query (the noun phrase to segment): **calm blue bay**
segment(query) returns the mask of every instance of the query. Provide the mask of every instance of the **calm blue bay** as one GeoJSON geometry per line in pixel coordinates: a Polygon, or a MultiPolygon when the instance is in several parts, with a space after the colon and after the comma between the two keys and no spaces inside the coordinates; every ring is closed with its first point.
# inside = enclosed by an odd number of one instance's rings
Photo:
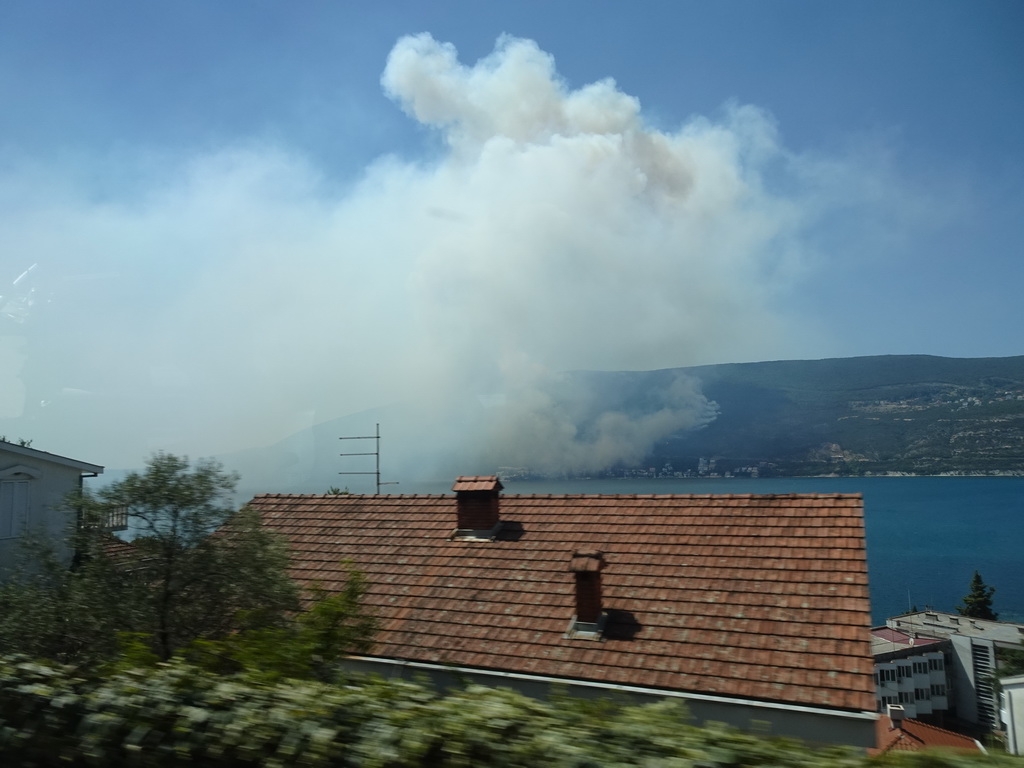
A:
{"type": "MultiPolygon", "coordinates": [[[[988,584],[996,587],[995,608],[1003,620],[1024,621],[1024,478],[917,477],[895,478],[650,479],[548,481],[513,481],[506,483],[505,494],[640,493],[678,494],[781,493],[860,493],[864,496],[873,621],[882,624],[886,617],[907,611],[911,605],[952,611],[966,592],[974,570],[978,570],[988,584]]],[[[450,482],[443,487],[403,488],[403,492],[448,493],[450,482]]]]}

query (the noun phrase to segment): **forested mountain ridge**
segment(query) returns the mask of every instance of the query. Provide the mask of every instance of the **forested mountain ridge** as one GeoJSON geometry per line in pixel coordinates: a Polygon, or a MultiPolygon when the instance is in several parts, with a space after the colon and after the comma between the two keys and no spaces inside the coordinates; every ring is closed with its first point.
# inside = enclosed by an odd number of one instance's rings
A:
{"type": "MultiPolygon", "coordinates": [[[[577,372],[565,376],[564,397],[579,396],[591,404],[590,415],[618,412],[639,422],[669,406],[664,395],[680,377],[690,380],[682,390],[700,393],[714,404],[715,418],[702,428],[679,432],[657,443],[641,463],[585,471],[586,476],[659,475],[740,475],[779,476],[890,474],[1024,474],[1024,357],[963,359],[922,356],[881,356],[837,359],[726,364],[647,371],[577,372]]],[[[404,480],[401,490],[416,487],[416,472],[432,479],[470,473],[499,473],[505,480],[517,477],[562,477],[565,471],[538,463],[521,469],[456,461],[435,475],[423,475],[424,462],[435,457],[422,446],[435,446],[430,433],[395,436],[406,420],[402,408],[391,406],[318,423],[275,444],[219,457],[227,467],[243,474],[242,491],[253,494],[267,491],[308,493],[351,482],[358,493],[369,487],[362,479],[339,476],[340,471],[373,469],[371,464],[340,458],[339,436],[372,434],[375,421],[382,425],[385,474],[404,480]],[[413,451],[414,461],[396,461],[402,450],[413,451]]],[[[585,418],[576,426],[584,436],[589,426],[585,418]]]]}
{"type": "Polygon", "coordinates": [[[749,472],[753,467],[761,474],[789,476],[827,474],[853,475],[895,473],[930,474],[1024,474],[1024,357],[964,359],[911,355],[714,365],[638,373],[605,374],[611,377],[636,377],[629,388],[644,389],[643,379],[653,386],[660,377],[686,375],[698,380],[706,397],[718,404],[718,417],[703,429],[677,435],[655,448],[649,464],[660,469],[669,463],[675,471],[700,471],[700,458],[707,459],[704,473],[749,472]]]}

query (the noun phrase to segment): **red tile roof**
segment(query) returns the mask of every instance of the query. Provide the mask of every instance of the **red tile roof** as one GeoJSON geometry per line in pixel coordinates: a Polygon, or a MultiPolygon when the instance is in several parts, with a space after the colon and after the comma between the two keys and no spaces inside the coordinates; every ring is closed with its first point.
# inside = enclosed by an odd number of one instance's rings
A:
{"type": "Polygon", "coordinates": [[[914,646],[922,646],[939,643],[942,641],[936,638],[920,637],[914,637],[905,632],[887,627],[878,627],[871,630],[872,636],[881,641],[888,642],[899,645],[914,646]]]}
{"type": "Polygon", "coordinates": [[[130,562],[138,559],[139,553],[135,546],[131,543],[123,540],[111,534],[105,534],[100,541],[100,545],[104,555],[110,558],[116,562],[130,562]]]}
{"type": "Polygon", "coordinates": [[[873,753],[877,754],[893,751],[918,751],[926,749],[943,748],[978,752],[983,750],[977,741],[969,737],[912,719],[904,719],[900,727],[894,728],[892,720],[883,714],[876,722],[877,748],[873,753]]]}
{"type": "Polygon", "coordinates": [[[502,527],[493,541],[453,539],[457,504],[454,496],[261,495],[252,502],[268,526],[285,536],[292,549],[292,576],[303,582],[319,581],[328,590],[340,588],[345,559],[364,572],[370,585],[366,600],[382,621],[373,656],[859,711],[875,708],[868,629],[870,625],[862,502],[860,495],[702,496],[501,496],[502,527]],[[565,637],[574,609],[574,576],[568,565],[578,550],[600,551],[603,600],[609,616],[602,642],[565,637]]]}
{"type": "Polygon", "coordinates": [[[880,640],[901,644],[909,644],[911,639],[910,635],[906,633],[886,627],[872,628],[872,635],[880,640]]]}

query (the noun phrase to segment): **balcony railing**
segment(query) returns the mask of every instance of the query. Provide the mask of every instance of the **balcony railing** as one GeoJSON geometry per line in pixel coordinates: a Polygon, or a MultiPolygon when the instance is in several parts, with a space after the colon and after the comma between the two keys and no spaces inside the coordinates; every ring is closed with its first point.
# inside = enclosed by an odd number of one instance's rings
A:
{"type": "Polygon", "coordinates": [[[108,511],[105,516],[104,524],[104,528],[109,531],[125,531],[128,527],[128,507],[118,507],[108,511]]]}

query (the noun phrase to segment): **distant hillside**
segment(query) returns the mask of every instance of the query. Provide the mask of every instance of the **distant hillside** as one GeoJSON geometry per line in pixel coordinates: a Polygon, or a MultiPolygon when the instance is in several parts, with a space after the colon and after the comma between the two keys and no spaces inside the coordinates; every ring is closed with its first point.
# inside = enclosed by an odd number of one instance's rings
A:
{"type": "MultiPolygon", "coordinates": [[[[886,356],[807,361],[790,361],[706,366],[643,372],[580,372],[572,374],[599,413],[602,408],[640,417],[664,408],[663,395],[680,375],[696,379],[705,396],[718,404],[718,417],[703,429],[679,434],[656,446],[640,467],[617,466],[606,472],[611,475],[662,473],[683,474],[758,474],[763,476],[842,475],[902,473],[1024,474],[1024,358],[954,359],[924,356],[886,356]]],[[[386,493],[412,492],[420,488],[416,478],[442,480],[463,473],[499,471],[509,480],[517,470],[532,475],[559,474],[550,467],[534,466],[519,470],[457,462],[453,468],[436,471],[427,462],[436,458],[432,433],[401,432],[407,423],[415,423],[396,405],[319,423],[277,443],[219,457],[228,468],[242,473],[241,496],[272,490],[279,492],[323,492],[332,486],[350,486],[355,492],[373,492],[373,478],[341,475],[341,471],[373,469],[372,459],[341,459],[343,450],[370,451],[373,445],[342,446],[338,436],[372,434],[374,423],[382,423],[384,481],[402,480],[401,486],[387,486],[386,493]]]]}
{"type": "Polygon", "coordinates": [[[640,373],[585,374],[605,378],[604,387],[625,387],[638,392],[655,387],[660,378],[686,374],[700,380],[705,395],[719,404],[719,417],[704,429],[677,436],[656,448],[648,463],[660,469],[667,463],[676,471],[698,471],[700,457],[709,460],[704,472],[746,471],[753,466],[762,474],[779,475],[898,473],[1024,474],[1024,357],[959,359],[924,356],[880,356],[809,361],[791,361],[705,366],[640,373]]]}

